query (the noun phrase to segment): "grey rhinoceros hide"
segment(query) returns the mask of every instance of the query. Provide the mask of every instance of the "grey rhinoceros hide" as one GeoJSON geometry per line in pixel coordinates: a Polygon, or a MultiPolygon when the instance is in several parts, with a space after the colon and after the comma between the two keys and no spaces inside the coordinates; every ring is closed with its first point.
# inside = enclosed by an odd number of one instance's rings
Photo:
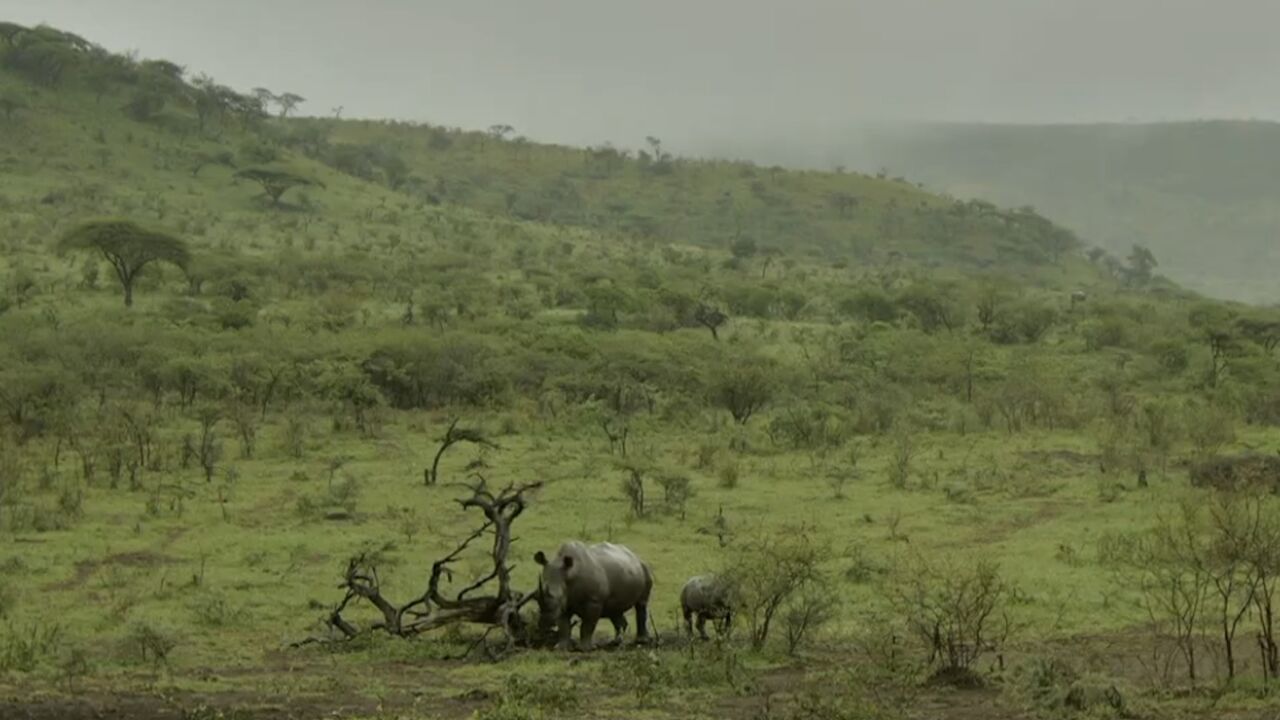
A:
{"type": "Polygon", "coordinates": [[[591,649],[596,625],[601,618],[609,619],[615,630],[614,643],[620,643],[627,627],[626,612],[636,610],[637,642],[648,638],[647,607],[653,587],[653,572],[635,553],[625,546],[609,543],[587,545],[579,541],[570,541],[562,544],[553,558],[548,559],[541,550],[535,554],[535,561],[542,566],[539,603],[542,629],[557,628],[558,648],[570,645],[571,618],[577,617],[580,621],[579,648],[586,650],[591,649]]]}
{"type": "Polygon", "coordinates": [[[693,618],[697,618],[697,629],[700,637],[706,640],[705,623],[708,619],[722,621],[720,632],[728,632],[732,619],[731,585],[715,575],[701,575],[690,578],[682,587],[680,599],[687,633],[691,636],[693,632],[693,618]]]}

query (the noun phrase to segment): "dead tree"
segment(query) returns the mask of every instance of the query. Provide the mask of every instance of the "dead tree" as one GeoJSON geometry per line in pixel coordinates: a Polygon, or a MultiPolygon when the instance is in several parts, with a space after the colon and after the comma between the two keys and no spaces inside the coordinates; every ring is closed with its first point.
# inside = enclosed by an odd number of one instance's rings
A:
{"type": "MultiPolygon", "coordinates": [[[[528,641],[527,629],[520,616],[521,608],[538,597],[536,593],[522,593],[511,587],[508,559],[512,543],[511,526],[528,505],[526,494],[542,486],[540,482],[516,486],[510,485],[495,495],[481,477],[470,488],[471,496],[457,501],[463,509],[479,509],[486,520],[450,553],[433,563],[426,591],[408,603],[396,604],[382,594],[376,558],[364,553],[349,560],[339,588],[347,591],[344,597],[325,621],[347,641],[369,631],[382,631],[398,637],[410,637],[459,622],[483,624],[502,631],[506,641],[500,652],[507,652],[518,643],[528,641]],[[447,598],[440,583],[452,580],[451,566],[473,542],[487,535],[493,535],[490,551],[493,570],[447,598]],[[342,615],[351,603],[362,598],[379,611],[383,619],[362,630],[342,615]],[[487,587],[491,594],[475,595],[487,587]]],[[[310,637],[294,646],[325,640],[310,637]]]]}
{"type": "Polygon", "coordinates": [[[438,481],[438,467],[443,454],[453,445],[460,442],[467,442],[495,449],[499,449],[498,445],[487,439],[479,430],[467,428],[458,428],[460,418],[453,418],[445,434],[440,439],[441,444],[430,468],[424,471],[424,485],[435,485],[438,481]]]}

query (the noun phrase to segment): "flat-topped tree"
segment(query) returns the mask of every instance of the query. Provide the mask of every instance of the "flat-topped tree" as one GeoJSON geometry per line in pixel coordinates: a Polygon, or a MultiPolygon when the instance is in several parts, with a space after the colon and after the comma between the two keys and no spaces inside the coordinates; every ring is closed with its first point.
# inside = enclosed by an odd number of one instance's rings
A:
{"type": "Polygon", "coordinates": [[[273,206],[278,206],[282,195],[293,187],[306,186],[313,186],[325,187],[320,182],[288,171],[268,168],[256,167],[243,170],[236,173],[235,177],[251,180],[260,184],[265,194],[271,199],[273,206]]]}
{"type": "Polygon", "coordinates": [[[294,93],[286,92],[282,94],[274,97],[274,101],[279,109],[279,115],[280,119],[284,119],[300,104],[305,102],[305,98],[294,93]]]}
{"type": "Polygon", "coordinates": [[[190,262],[190,254],[185,242],[173,236],[144,228],[129,220],[108,218],[83,222],[64,235],[59,242],[60,251],[79,250],[96,251],[112,265],[123,288],[125,307],[132,307],[134,282],[143,269],[154,262],[168,262],[185,269],[190,262]]]}

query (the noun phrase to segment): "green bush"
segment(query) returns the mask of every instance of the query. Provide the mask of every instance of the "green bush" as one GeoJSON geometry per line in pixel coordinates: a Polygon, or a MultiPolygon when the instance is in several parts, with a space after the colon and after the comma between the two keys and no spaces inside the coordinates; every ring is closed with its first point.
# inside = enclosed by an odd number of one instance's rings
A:
{"type": "Polygon", "coordinates": [[[167,664],[169,656],[179,643],[176,637],[167,630],[140,620],[130,626],[122,642],[121,648],[124,658],[137,663],[158,665],[167,664]]]}

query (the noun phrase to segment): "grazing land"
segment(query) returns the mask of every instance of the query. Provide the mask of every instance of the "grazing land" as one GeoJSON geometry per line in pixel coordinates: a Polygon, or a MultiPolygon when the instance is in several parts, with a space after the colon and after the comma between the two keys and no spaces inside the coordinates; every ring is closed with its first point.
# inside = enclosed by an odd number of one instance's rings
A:
{"type": "Polygon", "coordinates": [[[654,137],[638,152],[536,145],[501,125],[479,133],[408,123],[293,118],[287,92],[235,92],[169,63],[115,55],[65,32],[0,24],[0,280],[0,716],[44,718],[772,718],[1275,717],[1279,658],[1271,619],[1280,563],[1274,458],[1280,450],[1280,312],[1203,298],[1159,277],[1146,247],[1112,258],[1036,212],[942,198],[890,179],[671,157],[654,137]],[[511,589],[527,598],[540,586],[533,555],[571,539],[627,544],[654,570],[653,644],[576,653],[546,648],[530,603],[506,623],[444,622],[461,589],[509,565],[511,589]],[[704,643],[683,638],[678,595],[686,578],[712,571],[736,582],[733,633],[704,643]],[[495,566],[480,510],[459,500],[524,488],[507,555],[495,566]],[[367,597],[403,606],[426,591],[435,566],[437,595],[391,624],[367,597]]]}

